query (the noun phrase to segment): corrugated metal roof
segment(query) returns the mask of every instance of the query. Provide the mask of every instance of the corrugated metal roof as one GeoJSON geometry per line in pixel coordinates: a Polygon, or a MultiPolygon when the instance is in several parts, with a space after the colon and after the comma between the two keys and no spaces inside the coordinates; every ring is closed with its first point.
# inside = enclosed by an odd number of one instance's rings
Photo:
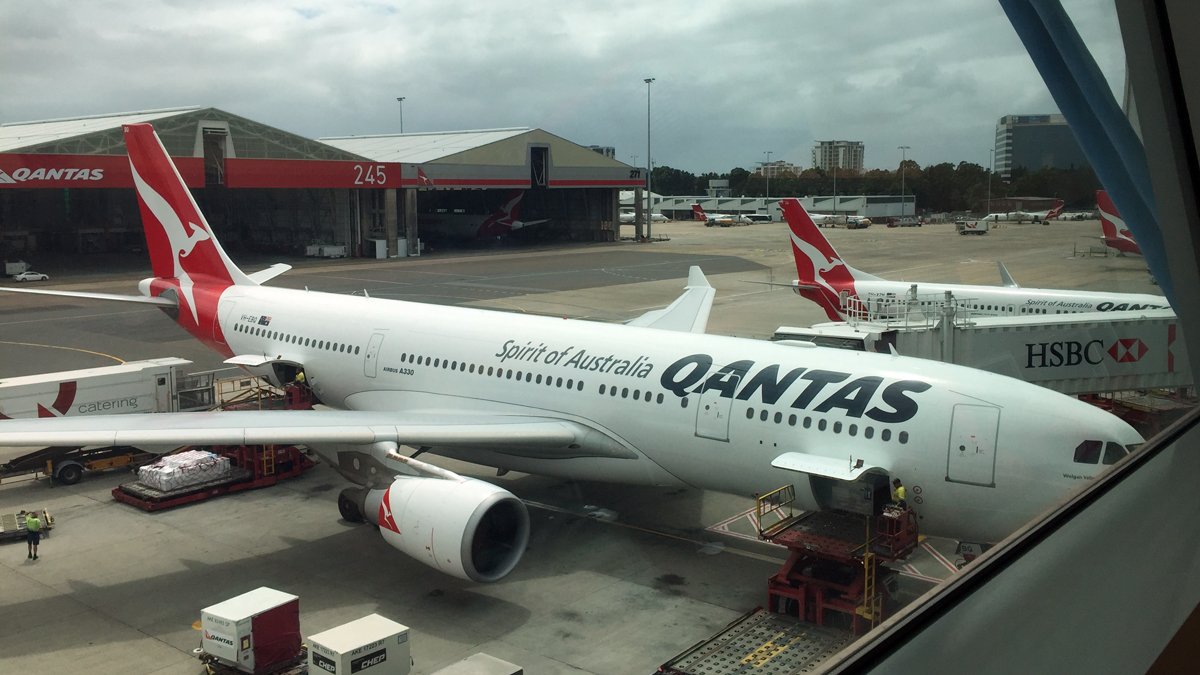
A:
{"type": "Polygon", "coordinates": [[[430,133],[416,133],[384,135],[332,137],[319,138],[318,141],[378,162],[401,162],[419,164],[432,161],[504,140],[532,131],[529,127],[430,133]]]}
{"type": "Polygon", "coordinates": [[[118,113],[81,117],[0,124],[0,152],[8,152],[31,146],[79,136],[120,127],[125,124],[146,122],[200,110],[202,106],[185,107],[118,113]]]}

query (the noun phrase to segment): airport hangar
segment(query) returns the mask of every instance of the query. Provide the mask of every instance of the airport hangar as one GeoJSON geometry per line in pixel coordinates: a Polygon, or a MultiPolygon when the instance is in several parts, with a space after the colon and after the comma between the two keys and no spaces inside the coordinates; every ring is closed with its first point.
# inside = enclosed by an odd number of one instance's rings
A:
{"type": "Polygon", "coordinates": [[[35,256],[140,251],[144,242],[121,126],[132,123],[151,123],[226,248],[234,253],[253,253],[368,256],[372,257],[417,255],[422,238],[453,246],[463,241],[431,225],[419,227],[424,213],[476,214],[481,222],[517,191],[523,192],[521,219],[547,221],[516,232],[524,240],[610,241],[616,238],[619,190],[643,186],[642,171],[540,129],[527,128],[310,139],[211,107],[186,107],[0,125],[0,257],[11,259],[35,256]]]}

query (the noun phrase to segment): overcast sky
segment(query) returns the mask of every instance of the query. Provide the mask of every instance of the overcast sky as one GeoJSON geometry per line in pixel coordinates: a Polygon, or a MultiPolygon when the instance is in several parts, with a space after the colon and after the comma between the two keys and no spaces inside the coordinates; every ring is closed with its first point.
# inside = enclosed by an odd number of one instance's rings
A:
{"type": "MultiPolygon", "coordinates": [[[[652,0],[473,2],[424,1],[296,2],[119,0],[102,2],[5,0],[0,9],[0,123],[191,105],[212,106],[308,137],[399,132],[402,95],[405,132],[536,126],[581,144],[612,145],[621,161],[645,165],[647,77],[653,77],[650,125],[653,161],[697,173],[752,166],[770,157],[809,166],[814,139],[862,140],[868,168],[895,168],[903,145],[919,164],[968,161],[986,165],[997,119],[1004,114],[1056,112],[1052,99],[996,0],[927,0],[920,2],[841,0],[686,2],[652,0]]],[[[1123,51],[1112,3],[1107,0],[1062,0],[1115,92],[1124,85],[1123,51]]]]}

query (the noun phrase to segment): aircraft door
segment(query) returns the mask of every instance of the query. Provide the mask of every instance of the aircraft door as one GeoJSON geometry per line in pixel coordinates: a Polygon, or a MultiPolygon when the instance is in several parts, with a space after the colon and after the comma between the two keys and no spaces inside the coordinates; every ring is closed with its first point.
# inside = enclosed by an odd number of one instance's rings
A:
{"type": "Polygon", "coordinates": [[[954,406],[951,430],[949,441],[946,480],[988,487],[995,487],[996,439],[1000,409],[990,406],[960,404],[954,406]]]}
{"type": "Polygon", "coordinates": [[[733,398],[720,395],[727,389],[736,390],[742,376],[741,373],[734,372],[725,374],[725,379],[719,388],[707,386],[700,394],[698,402],[695,435],[701,437],[722,441],[729,441],[729,423],[733,398]]]}
{"type": "Polygon", "coordinates": [[[385,336],[383,333],[374,333],[371,338],[365,352],[364,369],[364,376],[371,378],[376,377],[378,366],[378,361],[381,344],[385,336]]]}

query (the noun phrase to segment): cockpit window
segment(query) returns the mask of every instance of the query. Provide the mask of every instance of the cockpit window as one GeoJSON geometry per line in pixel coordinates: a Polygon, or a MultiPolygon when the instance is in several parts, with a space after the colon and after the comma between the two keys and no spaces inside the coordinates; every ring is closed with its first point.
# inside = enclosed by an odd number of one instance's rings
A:
{"type": "Polygon", "coordinates": [[[1110,465],[1115,463],[1127,454],[1127,450],[1119,444],[1114,442],[1108,442],[1105,447],[1102,463],[1106,465],[1110,465]]]}
{"type": "Polygon", "coordinates": [[[1085,440],[1076,447],[1074,457],[1075,463],[1095,464],[1099,461],[1103,443],[1097,440],[1085,440]]]}

